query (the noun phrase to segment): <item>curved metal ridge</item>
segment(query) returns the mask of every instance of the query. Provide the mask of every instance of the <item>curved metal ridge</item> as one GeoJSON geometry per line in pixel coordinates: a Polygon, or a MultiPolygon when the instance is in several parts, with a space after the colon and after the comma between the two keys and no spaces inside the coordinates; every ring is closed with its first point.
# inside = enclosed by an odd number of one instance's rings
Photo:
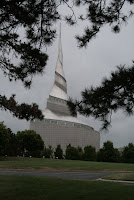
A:
{"type": "Polygon", "coordinates": [[[67,100],[59,99],[61,98],[54,97],[50,95],[49,94],[49,99],[52,101],[56,102],[60,102],[66,104],[67,102],[67,100]]]}
{"type": "Polygon", "coordinates": [[[65,76],[64,78],[62,75],[61,75],[56,71],[55,70],[55,74],[59,76],[66,82],[65,76]]]}
{"type": "Polygon", "coordinates": [[[43,121],[47,123],[50,123],[59,125],[63,125],[67,126],[65,125],[72,126],[79,128],[85,128],[91,130],[95,130],[93,128],[88,125],[83,123],[84,124],[80,123],[71,121],[60,120],[56,119],[50,119],[49,118],[42,120],[36,119],[36,121],[41,121],[42,122],[43,121]]]}
{"type": "Polygon", "coordinates": [[[67,93],[67,88],[57,81],[55,81],[55,84],[66,93],[67,93]]]}

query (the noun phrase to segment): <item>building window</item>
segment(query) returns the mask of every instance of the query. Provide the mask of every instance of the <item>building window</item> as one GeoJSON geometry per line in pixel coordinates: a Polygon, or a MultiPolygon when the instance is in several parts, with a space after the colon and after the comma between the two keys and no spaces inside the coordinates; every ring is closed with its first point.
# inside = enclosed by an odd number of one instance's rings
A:
{"type": "MultiPolygon", "coordinates": [[[[47,123],[55,124],[64,125],[72,126],[76,127],[81,128],[81,127],[89,130],[93,130],[93,128],[86,125],[74,123],[65,121],[54,120],[50,119],[44,119],[43,121],[47,123]]],[[[39,121],[41,120],[37,120],[35,121],[39,121]]]]}
{"type": "Polygon", "coordinates": [[[51,96],[49,96],[49,99],[54,102],[60,102],[66,104],[66,100],[61,99],[51,96]]]}

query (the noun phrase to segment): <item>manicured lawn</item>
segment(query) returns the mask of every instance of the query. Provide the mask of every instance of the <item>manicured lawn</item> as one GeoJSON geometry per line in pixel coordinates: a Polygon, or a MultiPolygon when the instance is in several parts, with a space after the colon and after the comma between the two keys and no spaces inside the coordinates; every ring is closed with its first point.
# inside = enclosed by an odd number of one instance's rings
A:
{"type": "Polygon", "coordinates": [[[91,181],[83,181],[65,180],[50,178],[37,177],[27,176],[22,176],[4,175],[0,175],[0,199],[5,200],[60,200],[90,200],[88,199],[95,200],[133,200],[134,198],[134,185],[130,184],[115,183],[91,181]]]}
{"type": "Polygon", "coordinates": [[[3,158],[0,158],[0,168],[3,169],[1,168],[7,169],[5,168],[24,169],[46,169],[65,170],[71,170],[78,171],[76,170],[95,171],[134,171],[134,164],[116,163],[97,162],[82,161],[66,160],[49,159],[37,158],[24,158],[20,157],[18,158],[8,157],[4,157],[5,160],[2,161],[3,158]]]}
{"type": "Polygon", "coordinates": [[[121,180],[130,181],[134,181],[134,173],[118,173],[120,174],[116,173],[118,174],[113,174],[109,176],[105,177],[105,179],[116,180],[121,180]]]}

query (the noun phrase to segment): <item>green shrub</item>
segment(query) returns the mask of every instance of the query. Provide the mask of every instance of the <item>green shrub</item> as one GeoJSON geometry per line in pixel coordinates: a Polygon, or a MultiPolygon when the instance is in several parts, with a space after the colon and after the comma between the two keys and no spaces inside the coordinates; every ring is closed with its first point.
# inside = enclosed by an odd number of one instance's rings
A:
{"type": "Polygon", "coordinates": [[[77,148],[73,147],[69,144],[66,149],[65,153],[65,157],[66,159],[75,160],[79,160],[79,152],[77,148]]]}
{"type": "Polygon", "coordinates": [[[51,145],[49,145],[47,149],[45,146],[43,153],[43,156],[45,156],[45,158],[53,158],[53,149],[51,145]]]}
{"type": "Polygon", "coordinates": [[[96,159],[96,149],[94,147],[90,146],[86,146],[84,149],[83,159],[87,161],[95,161],[96,159]]]}
{"type": "Polygon", "coordinates": [[[61,149],[61,145],[57,145],[57,146],[54,153],[55,158],[62,159],[63,159],[63,150],[61,149]]]}

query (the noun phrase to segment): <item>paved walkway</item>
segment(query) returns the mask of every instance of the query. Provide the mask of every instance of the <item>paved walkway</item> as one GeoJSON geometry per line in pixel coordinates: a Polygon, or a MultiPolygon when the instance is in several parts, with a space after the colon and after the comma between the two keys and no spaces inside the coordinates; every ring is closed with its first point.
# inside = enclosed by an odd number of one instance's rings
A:
{"type": "Polygon", "coordinates": [[[34,170],[4,170],[0,169],[0,174],[18,175],[29,175],[33,176],[50,177],[54,177],[64,179],[81,180],[95,180],[112,174],[112,172],[76,172],[60,171],[50,171],[52,172],[48,171],[34,170]]]}
{"type": "Polygon", "coordinates": [[[134,184],[134,181],[129,181],[115,180],[111,180],[103,179],[103,177],[108,176],[115,172],[83,172],[77,172],[71,171],[73,172],[67,171],[51,171],[33,170],[17,170],[11,169],[13,170],[8,170],[0,169],[0,174],[17,175],[33,176],[46,177],[53,177],[62,179],[79,180],[94,180],[112,182],[117,182],[121,183],[134,184]]]}
{"type": "Polygon", "coordinates": [[[96,179],[99,181],[112,182],[125,183],[130,184],[134,184],[134,181],[130,181],[116,180],[111,180],[99,178],[100,179],[96,179]]]}

